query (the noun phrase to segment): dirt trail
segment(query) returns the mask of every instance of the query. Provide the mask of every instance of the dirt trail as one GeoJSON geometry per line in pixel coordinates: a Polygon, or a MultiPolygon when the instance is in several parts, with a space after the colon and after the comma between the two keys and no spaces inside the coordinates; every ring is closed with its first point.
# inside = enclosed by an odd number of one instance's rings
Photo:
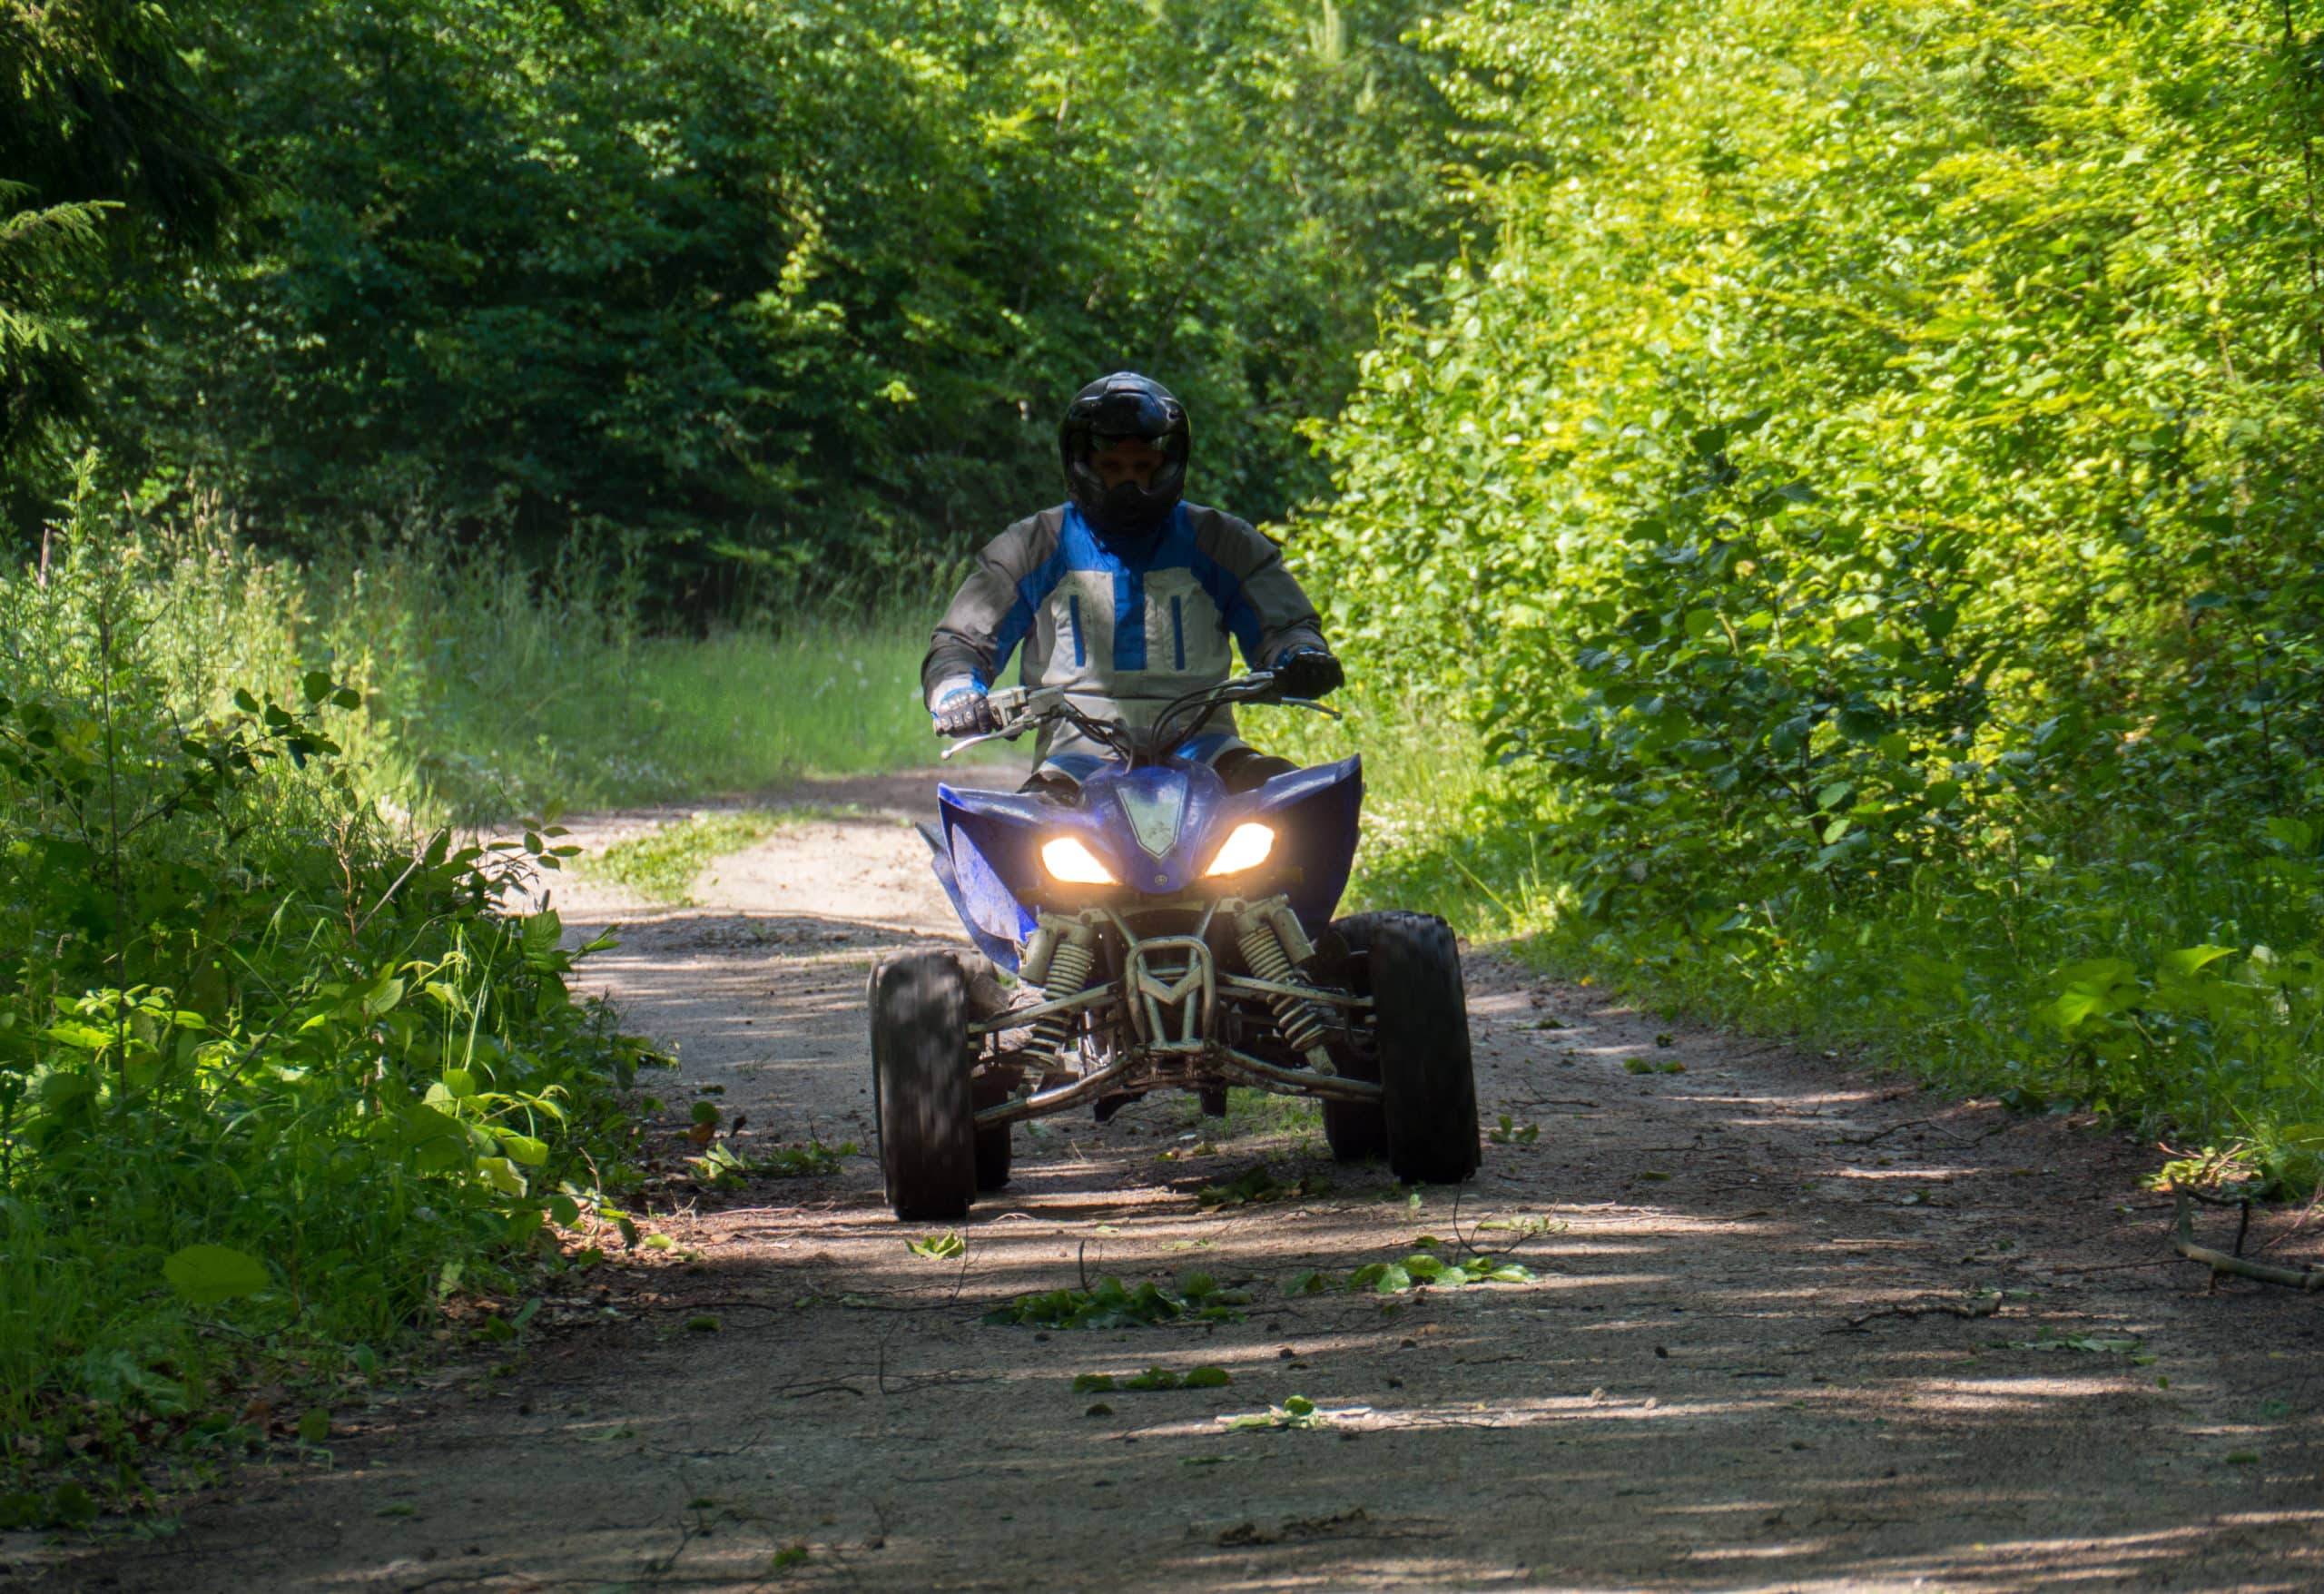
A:
{"type": "MultiPolygon", "coordinates": [[[[1101,1129],[1082,1117],[1019,1137],[1017,1182],[974,1209],[959,1262],[911,1255],[863,1155],[832,1176],[697,1198],[665,1186],[674,1250],[607,1264],[550,1300],[519,1363],[466,1362],[339,1421],[332,1467],[265,1471],[185,1510],[182,1532],[55,1571],[66,1586],[136,1590],[832,1589],[2311,1589],[2324,1585],[2324,1385],[2316,1303],[2163,1262],[2166,1215],[2118,1140],[1955,1104],[1782,1049],[1678,1028],[1472,955],[1472,999],[1485,1117],[1540,1127],[1531,1142],[1489,1145],[1476,1182],[1409,1199],[1382,1169],[1333,1167],[1311,1119],[1204,1124],[1184,1097],[1145,1101],[1101,1129]],[[980,1321],[1018,1294],[1117,1273],[1131,1282],[1202,1271],[1252,1296],[1246,1321],[1200,1327],[1042,1333],[980,1321]],[[1403,1257],[1421,1237],[1510,1248],[1538,1281],[1408,1294],[1285,1294],[1295,1274],[1403,1257]],[[1280,1180],[1328,1179],[1329,1192],[1210,1211],[1193,1194],[1264,1159],[1280,1180]],[[1222,1365],[1231,1389],[1077,1394],[1075,1374],[1222,1365]],[[1233,1432],[1215,1421],[1299,1396],[1362,1412],[1316,1431],[1233,1432]]],[[[590,965],[633,1027],[680,1048],[658,1145],[675,1167],[684,1106],[708,1087],[750,1146],[871,1139],[862,989],[874,957],[953,933],[906,820],[931,801],[925,777],[818,790],[866,817],[801,822],[710,871],[694,910],[655,911],[571,890],[568,920],[625,920],[623,948],[590,965]]],[[[2314,1255],[2315,1235],[2294,1235],[2276,1254],[2314,1255]]]]}

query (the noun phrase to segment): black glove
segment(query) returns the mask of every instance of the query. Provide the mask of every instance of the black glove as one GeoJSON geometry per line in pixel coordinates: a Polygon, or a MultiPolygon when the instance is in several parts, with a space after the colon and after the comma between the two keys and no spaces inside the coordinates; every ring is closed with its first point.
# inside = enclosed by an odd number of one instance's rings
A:
{"type": "Polygon", "coordinates": [[[961,686],[949,694],[933,708],[934,730],[940,736],[964,737],[986,733],[999,729],[999,723],[992,712],[985,690],[961,686]]]}
{"type": "Polygon", "coordinates": [[[1275,681],[1286,696],[1312,700],[1320,698],[1344,684],[1344,674],[1341,663],[1328,652],[1312,645],[1290,649],[1277,658],[1273,668],[1275,681]]]}

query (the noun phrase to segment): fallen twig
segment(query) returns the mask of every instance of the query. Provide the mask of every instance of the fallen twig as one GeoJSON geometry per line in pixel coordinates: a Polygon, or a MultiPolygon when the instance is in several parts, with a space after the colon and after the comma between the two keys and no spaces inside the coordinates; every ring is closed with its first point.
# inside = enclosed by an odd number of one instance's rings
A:
{"type": "MultiPolygon", "coordinates": [[[[2192,1236],[2191,1200],[2222,1205],[2230,1204],[2173,1185],[2174,1217],[2171,1246],[2181,1256],[2207,1264],[2215,1276],[2223,1273],[2306,1292],[2324,1291],[2324,1268],[2294,1268],[2256,1262],[2197,1244],[2192,1236]]],[[[2248,1203],[2231,1203],[2243,1207],[2248,1218],[2248,1203]]]]}
{"type": "Polygon", "coordinates": [[[1940,1299],[1885,1307],[1848,1320],[1845,1324],[1823,1331],[1827,1333],[1861,1331],[1870,1322],[1886,1318],[1913,1318],[1931,1314],[1943,1314],[1966,1319],[1978,1319],[1994,1315],[1999,1310],[2004,1297],[1996,1290],[1974,1294],[1966,1300],[1940,1299]]]}
{"type": "MultiPolygon", "coordinates": [[[[647,1311],[702,1313],[746,1309],[777,1311],[792,1309],[792,1304],[736,1298],[733,1299],[686,1300],[666,1300],[639,1304],[635,1309],[647,1311]]],[[[574,1302],[576,1305],[588,1305],[586,1302],[574,1302]]]]}
{"type": "Polygon", "coordinates": [[[1934,1118],[1925,1117],[1901,1122],[1864,1136],[1844,1136],[1837,1137],[1831,1144],[1856,1146],[1862,1146],[1873,1144],[1889,1136],[1909,1128],[1936,1127],[1934,1118]]]}
{"type": "Polygon", "coordinates": [[[2076,1275],[2172,1265],[2174,1259],[2166,1257],[2116,1264],[2079,1266],[2061,1266],[2050,1268],[2048,1272],[2053,1275],[2076,1275]]]}

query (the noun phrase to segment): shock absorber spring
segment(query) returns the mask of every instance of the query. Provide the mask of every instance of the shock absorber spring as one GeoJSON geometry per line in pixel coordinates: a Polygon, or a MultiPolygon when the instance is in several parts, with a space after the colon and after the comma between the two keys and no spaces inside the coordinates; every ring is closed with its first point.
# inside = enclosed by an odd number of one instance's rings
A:
{"type": "MultiPolygon", "coordinates": [[[[1044,1000],[1056,1001],[1077,994],[1085,988],[1094,959],[1094,938],[1085,931],[1079,936],[1060,937],[1049,955],[1043,987],[1044,1000]]],[[[1052,1013],[1039,1019],[1031,1028],[1031,1048],[1062,1056],[1075,1025],[1075,1015],[1052,1013]]]]}
{"type": "MultiPolygon", "coordinates": [[[[1268,1000],[1285,1041],[1295,1050],[1304,1053],[1318,1073],[1336,1073],[1324,1043],[1325,1026],[1314,1003],[1292,995],[1270,993],[1268,1000]]],[[[1247,967],[1255,977],[1277,984],[1300,983],[1275,925],[1256,911],[1246,918],[1237,940],[1247,967]]]]}

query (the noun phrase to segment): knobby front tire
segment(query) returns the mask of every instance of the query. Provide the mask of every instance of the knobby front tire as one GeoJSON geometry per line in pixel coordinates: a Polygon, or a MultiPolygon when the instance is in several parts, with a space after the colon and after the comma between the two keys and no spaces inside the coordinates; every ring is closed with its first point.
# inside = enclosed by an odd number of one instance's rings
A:
{"type": "Polygon", "coordinates": [[[893,959],[876,969],[870,987],[871,1034],[881,1160],[888,1201],[899,1220],[953,1221],[966,1215],[978,1186],[979,1162],[969,1068],[965,979],[952,956],[931,952],[893,959]]]}
{"type": "Polygon", "coordinates": [[[1472,1050],[1457,943],[1449,926],[1441,919],[1408,911],[1371,915],[1368,975],[1374,1008],[1388,1160],[1395,1177],[1408,1183],[1452,1183],[1468,1179],[1480,1166],[1480,1138],[1472,1050]]]}

